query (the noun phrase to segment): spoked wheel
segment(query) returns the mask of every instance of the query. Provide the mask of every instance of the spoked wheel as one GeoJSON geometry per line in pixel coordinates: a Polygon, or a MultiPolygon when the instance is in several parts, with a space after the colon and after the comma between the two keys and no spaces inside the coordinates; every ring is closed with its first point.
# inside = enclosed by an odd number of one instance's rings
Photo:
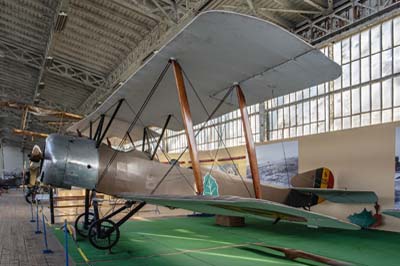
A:
{"type": "Polygon", "coordinates": [[[91,224],[92,224],[95,219],[94,214],[90,212],[88,214],[88,222],[89,223],[85,224],[85,213],[80,214],[76,219],[75,222],[75,228],[77,233],[81,236],[86,238],[88,236],[88,232],[91,224]]]}
{"type": "Polygon", "coordinates": [[[90,226],[88,234],[89,238],[92,245],[99,249],[111,249],[118,241],[120,237],[120,232],[118,227],[113,221],[109,220],[100,220],[93,222],[90,226]]]}

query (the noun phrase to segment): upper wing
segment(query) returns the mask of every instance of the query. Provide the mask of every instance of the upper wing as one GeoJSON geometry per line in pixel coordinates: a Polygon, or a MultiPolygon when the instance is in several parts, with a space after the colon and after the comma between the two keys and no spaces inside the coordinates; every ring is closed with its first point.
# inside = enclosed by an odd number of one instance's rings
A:
{"type": "Polygon", "coordinates": [[[374,191],[356,191],[340,189],[327,189],[321,188],[323,189],[313,188],[300,188],[296,187],[292,189],[302,192],[315,194],[329,201],[339,203],[376,203],[378,200],[378,198],[374,191]]]}
{"type": "Polygon", "coordinates": [[[251,217],[262,219],[275,219],[279,218],[285,220],[304,223],[310,227],[324,227],[355,230],[361,229],[359,226],[332,217],[303,210],[270,201],[232,196],[215,197],[205,196],[182,196],[152,195],[134,195],[127,193],[123,193],[115,196],[127,199],[134,200],[144,201],[150,204],[160,205],[170,207],[179,208],[206,213],[230,216],[251,217]]]}
{"type": "MultiPolygon", "coordinates": [[[[286,94],[301,89],[335,79],[341,74],[341,68],[322,53],[293,34],[270,22],[254,17],[226,11],[209,11],[200,14],[195,18],[148,60],[130,77],[93,113],[68,129],[74,131],[79,128],[82,133],[88,128],[90,121],[94,121],[101,114],[106,113],[119,99],[124,98],[129,105],[123,104],[118,114],[114,125],[109,132],[109,136],[121,136],[125,134],[129,123],[140,108],[154,84],[170,58],[176,58],[194,86],[199,97],[209,112],[214,109],[234,82],[239,82],[245,93],[248,106],[257,103],[266,99],[286,94]]],[[[160,85],[148,104],[137,126],[155,126],[162,127],[168,114],[172,114],[176,118],[170,121],[168,128],[174,130],[183,129],[180,107],[178,100],[174,76],[170,67],[160,85]]],[[[193,123],[198,124],[205,121],[208,116],[199,102],[195,93],[187,83],[187,92],[190,105],[193,123]]],[[[237,109],[236,97],[229,97],[214,116],[218,116],[237,109]]],[[[141,136],[132,136],[136,139],[141,136]]]]}

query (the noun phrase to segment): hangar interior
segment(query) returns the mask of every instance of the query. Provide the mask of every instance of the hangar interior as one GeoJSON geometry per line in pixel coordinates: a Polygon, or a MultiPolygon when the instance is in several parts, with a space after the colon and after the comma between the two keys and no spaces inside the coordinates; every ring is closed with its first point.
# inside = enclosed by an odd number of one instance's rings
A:
{"type": "Polygon", "coordinates": [[[335,265],[398,265],[400,257],[396,252],[400,235],[400,0],[0,0],[0,240],[0,265],[335,265]],[[192,83],[192,65],[207,62],[198,75],[211,72],[221,62],[233,62],[223,54],[239,49],[237,65],[252,66],[240,71],[226,64],[223,71],[236,73],[238,80],[225,80],[231,87],[202,93],[211,81],[221,82],[226,73],[215,73],[215,77],[204,77],[204,84],[192,83]],[[261,51],[260,58],[274,52],[286,60],[278,64],[249,62],[252,47],[261,51]],[[157,105],[144,109],[159,94],[151,94],[159,87],[167,87],[165,73],[177,88],[157,105]],[[289,58],[291,42],[311,49],[289,58]],[[218,40],[233,34],[237,41],[228,43],[225,50],[218,50],[218,40]],[[295,84],[313,84],[298,89],[279,86],[290,79],[295,84]],[[301,74],[282,68],[286,63],[302,66],[301,74]],[[253,82],[266,90],[252,94],[247,82],[253,82]],[[202,47],[216,47],[218,54],[202,55],[202,47]],[[271,44],[282,36],[289,38],[276,50],[271,44]],[[317,59],[299,60],[313,52],[317,59]],[[178,115],[165,109],[168,105],[176,107],[178,115]],[[232,100],[219,114],[220,103],[232,100]],[[159,118],[151,120],[147,114],[159,112],[159,118]],[[160,60],[168,64],[161,74],[160,60]],[[252,24],[245,33],[238,30],[252,24]],[[198,62],[188,60],[198,54],[198,62]],[[322,67],[306,69],[307,64],[322,67]],[[336,66],[341,75],[333,75],[336,66]]]}

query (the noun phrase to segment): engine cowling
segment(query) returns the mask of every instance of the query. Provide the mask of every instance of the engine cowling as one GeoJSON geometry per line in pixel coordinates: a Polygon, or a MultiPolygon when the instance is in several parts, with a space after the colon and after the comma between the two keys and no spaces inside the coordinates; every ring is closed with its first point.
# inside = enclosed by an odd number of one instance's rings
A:
{"type": "Polygon", "coordinates": [[[80,187],[88,189],[94,189],[97,183],[99,164],[99,156],[95,141],[85,138],[73,136],[67,136],[56,134],[52,134],[47,137],[45,148],[43,165],[41,171],[41,180],[43,183],[62,188],[70,188],[74,186],[80,187]]]}

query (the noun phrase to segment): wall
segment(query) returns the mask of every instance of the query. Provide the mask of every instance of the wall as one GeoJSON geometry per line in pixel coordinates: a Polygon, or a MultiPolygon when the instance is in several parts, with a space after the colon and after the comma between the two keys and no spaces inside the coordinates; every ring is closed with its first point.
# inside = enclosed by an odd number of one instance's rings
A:
{"type": "MultiPolygon", "coordinates": [[[[394,180],[395,162],[394,158],[395,150],[395,129],[400,123],[392,123],[380,125],[304,137],[299,140],[299,171],[304,171],[321,166],[325,166],[331,169],[335,177],[335,187],[342,188],[366,190],[372,190],[376,192],[379,198],[379,203],[382,209],[394,208],[394,180]]],[[[340,205],[326,202],[312,209],[318,211],[344,219],[354,212],[359,212],[361,205],[340,205]]],[[[385,226],[380,229],[400,231],[400,220],[388,216],[384,216],[385,226]]],[[[373,210],[373,206],[369,206],[368,210],[373,210]]]]}
{"type": "Polygon", "coordinates": [[[23,167],[23,154],[20,147],[10,145],[6,144],[2,144],[2,154],[4,157],[3,159],[4,165],[1,173],[3,177],[3,172],[21,172],[23,167]]]}
{"type": "MultiPolygon", "coordinates": [[[[395,128],[400,126],[400,122],[395,123],[383,124],[378,125],[308,136],[288,140],[298,139],[299,143],[299,172],[303,172],[323,166],[330,168],[335,176],[335,188],[343,188],[365,190],[372,190],[376,192],[379,198],[379,203],[382,209],[394,208],[394,173],[395,165],[394,161],[395,147],[395,128]]],[[[337,204],[326,202],[314,207],[311,210],[344,219],[349,215],[355,212],[360,212],[365,206],[369,210],[373,210],[373,205],[368,206],[364,205],[337,204]]],[[[229,148],[232,157],[242,157],[243,159],[236,160],[242,174],[245,174],[246,161],[243,157],[246,153],[244,146],[229,148]]],[[[384,216],[384,225],[380,229],[387,230],[400,231],[400,219],[392,218],[388,216],[384,216]]],[[[205,159],[214,158],[216,153],[214,150],[209,152],[200,152],[200,159],[205,159]]],[[[229,157],[223,148],[217,153],[217,158],[224,158],[229,157]]],[[[179,160],[186,162],[181,166],[188,166],[190,158],[187,153],[179,160]]],[[[178,154],[171,154],[171,158],[177,158],[178,154]]]]}

